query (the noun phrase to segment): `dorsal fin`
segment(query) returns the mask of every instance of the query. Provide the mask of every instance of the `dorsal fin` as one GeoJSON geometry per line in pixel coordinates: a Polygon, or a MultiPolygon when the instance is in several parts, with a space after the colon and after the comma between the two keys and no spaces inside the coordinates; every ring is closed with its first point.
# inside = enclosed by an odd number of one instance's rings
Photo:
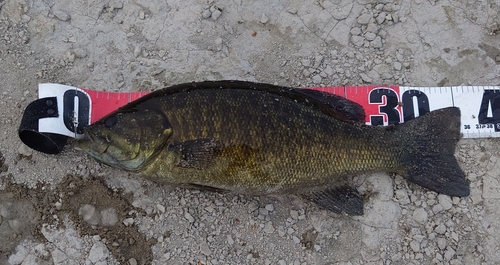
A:
{"type": "Polygon", "coordinates": [[[185,92],[201,89],[237,89],[261,91],[286,97],[294,100],[299,103],[312,107],[326,114],[339,120],[355,122],[364,122],[365,114],[361,105],[337,95],[316,90],[295,88],[271,85],[270,84],[249,82],[245,81],[224,80],[222,81],[210,81],[187,83],[176,85],[155,91],[132,102],[119,109],[126,109],[131,108],[147,100],[152,98],[171,95],[176,93],[185,92]]]}

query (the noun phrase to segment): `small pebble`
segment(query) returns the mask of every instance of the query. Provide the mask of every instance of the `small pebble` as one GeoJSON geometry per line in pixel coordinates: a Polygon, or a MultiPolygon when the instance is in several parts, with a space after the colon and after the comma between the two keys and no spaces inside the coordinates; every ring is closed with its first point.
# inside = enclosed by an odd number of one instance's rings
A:
{"type": "Polygon", "coordinates": [[[33,153],[33,150],[26,145],[22,143],[21,144],[18,149],[18,154],[25,157],[31,157],[33,153]]]}
{"type": "Polygon", "coordinates": [[[194,218],[190,213],[186,212],[184,217],[191,223],[193,223],[195,219],[194,218]]]}
{"type": "Polygon", "coordinates": [[[222,14],[223,13],[219,10],[217,9],[213,11],[211,15],[212,20],[214,20],[214,21],[218,19],[222,14]]]}
{"type": "Polygon", "coordinates": [[[70,17],[65,11],[59,10],[53,10],[52,12],[54,16],[58,19],[62,21],[67,21],[71,18],[70,17]]]}
{"type": "Polygon", "coordinates": [[[269,21],[269,19],[267,15],[266,14],[262,14],[260,21],[260,23],[265,24],[269,21]]]}
{"type": "Polygon", "coordinates": [[[428,215],[424,208],[417,208],[413,213],[413,219],[419,223],[421,224],[425,224],[428,218],[428,215]]]}
{"type": "Polygon", "coordinates": [[[103,226],[113,226],[117,224],[118,222],[118,215],[115,208],[110,208],[112,207],[108,208],[107,208],[101,211],[101,221],[103,226]]]}

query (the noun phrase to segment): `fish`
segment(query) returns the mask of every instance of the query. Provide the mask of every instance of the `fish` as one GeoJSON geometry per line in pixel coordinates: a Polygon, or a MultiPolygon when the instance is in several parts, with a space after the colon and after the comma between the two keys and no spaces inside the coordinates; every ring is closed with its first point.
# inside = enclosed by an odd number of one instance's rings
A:
{"type": "Polygon", "coordinates": [[[101,163],[131,172],[157,183],[252,195],[289,194],[300,196],[330,211],[354,216],[363,214],[363,197],[352,183],[353,177],[368,173],[383,172],[399,174],[409,181],[435,192],[451,196],[466,197],[470,192],[469,184],[454,155],[457,143],[460,138],[460,110],[455,106],[432,111],[404,123],[390,126],[370,126],[365,123],[365,113],[362,106],[343,97],[316,90],[285,87],[253,82],[224,80],[197,82],[176,85],[155,91],[122,107],[83,129],[85,137],[79,143],[80,148],[101,163]]]}

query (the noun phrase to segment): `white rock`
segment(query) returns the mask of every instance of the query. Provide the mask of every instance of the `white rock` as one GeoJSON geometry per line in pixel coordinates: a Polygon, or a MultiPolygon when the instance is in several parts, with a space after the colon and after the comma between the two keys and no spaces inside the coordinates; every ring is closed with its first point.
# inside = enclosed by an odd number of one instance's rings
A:
{"type": "Polygon", "coordinates": [[[447,240],[444,238],[439,237],[438,239],[437,237],[437,244],[438,248],[442,250],[446,248],[448,244],[447,240]]]}
{"type": "Polygon", "coordinates": [[[194,218],[190,213],[186,212],[184,217],[191,223],[193,223],[195,219],[194,218]]]}
{"type": "Polygon", "coordinates": [[[211,251],[208,244],[205,242],[200,245],[200,252],[205,255],[207,256],[211,255],[212,252],[211,251]]]}
{"type": "Polygon", "coordinates": [[[270,212],[274,211],[274,208],[273,204],[267,204],[265,207],[266,210],[270,212]]]}
{"type": "Polygon", "coordinates": [[[217,9],[213,11],[211,15],[212,20],[214,20],[214,21],[218,19],[221,15],[223,13],[219,10],[217,9]]]}
{"type": "Polygon", "coordinates": [[[93,206],[89,204],[84,204],[86,205],[82,205],[79,209],[79,215],[88,223],[92,225],[96,225],[100,223],[101,216],[99,211],[93,206]]]}
{"type": "Polygon", "coordinates": [[[414,253],[415,252],[420,252],[420,243],[418,241],[414,240],[410,242],[410,246],[414,253]]]}
{"type": "Polygon", "coordinates": [[[380,36],[376,36],[376,38],[372,41],[370,42],[372,47],[375,48],[381,48],[383,47],[382,40],[380,36]]]}
{"type": "Polygon", "coordinates": [[[452,208],[452,202],[451,197],[446,195],[440,194],[439,193],[438,198],[439,204],[445,209],[443,210],[448,210],[452,208]]]}
{"type": "Polygon", "coordinates": [[[67,21],[71,18],[70,17],[65,11],[59,10],[53,10],[52,12],[54,16],[58,19],[62,21],[67,21]]]}
{"type": "Polygon", "coordinates": [[[57,248],[55,248],[51,253],[52,259],[54,264],[64,264],[62,263],[68,259],[68,258],[66,254],[57,248]]]}
{"type": "Polygon", "coordinates": [[[402,65],[401,63],[396,61],[397,62],[394,62],[393,66],[395,70],[400,71],[402,69],[402,65]]]}
{"type": "Polygon", "coordinates": [[[113,226],[117,224],[118,222],[118,215],[115,208],[108,208],[101,211],[101,215],[102,225],[107,226],[113,226]]]}
{"type": "Polygon", "coordinates": [[[18,149],[18,154],[22,156],[29,157],[31,157],[33,152],[33,150],[26,145],[25,144],[21,144],[18,149]]]}
{"type": "Polygon", "coordinates": [[[365,39],[363,38],[365,37],[355,35],[351,37],[351,42],[357,47],[361,47],[363,44],[365,39]]]}
{"type": "Polygon", "coordinates": [[[105,244],[99,241],[95,243],[90,250],[88,257],[88,261],[89,260],[94,263],[99,262],[97,261],[102,261],[108,257],[109,253],[109,251],[105,245],[105,244]]]}
{"type": "Polygon", "coordinates": [[[134,219],[132,218],[127,218],[123,220],[123,224],[126,226],[130,226],[133,225],[134,221],[134,219]]]}
{"type": "Polygon", "coordinates": [[[269,19],[267,15],[266,14],[262,14],[260,21],[260,23],[265,24],[269,21],[269,19]]]}
{"type": "Polygon", "coordinates": [[[156,206],[157,210],[161,213],[165,213],[165,209],[166,210],[164,206],[158,203],[157,205],[156,203],[156,206]]]}
{"type": "Polygon", "coordinates": [[[82,58],[86,57],[87,53],[85,49],[79,48],[75,48],[73,52],[76,57],[78,58],[82,58]]]}
{"type": "Polygon", "coordinates": [[[413,219],[419,223],[421,224],[425,224],[427,222],[428,216],[427,212],[422,208],[418,208],[414,210],[413,215],[413,219]]]}
{"type": "Polygon", "coordinates": [[[368,32],[364,35],[367,40],[372,41],[378,36],[376,34],[371,32],[368,32]]]}
{"type": "Polygon", "coordinates": [[[9,256],[8,262],[11,264],[21,264],[29,254],[29,250],[24,246],[23,245],[19,245],[16,247],[16,251],[13,255],[9,256]]]}
{"type": "Polygon", "coordinates": [[[451,260],[455,254],[455,250],[451,249],[453,248],[448,248],[444,255],[444,258],[447,260],[451,260]]]}
{"type": "Polygon", "coordinates": [[[439,234],[444,234],[446,231],[446,226],[443,224],[439,224],[439,225],[435,227],[434,231],[439,234]]]}
{"type": "Polygon", "coordinates": [[[267,222],[264,227],[263,231],[268,234],[270,234],[274,232],[274,228],[271,222],[267,222]]]}
{"type": "Polygon", "coordinates": [[[401,214],[401,209],[399,206],[399,204],[392,201],[376,201],[369,207],[365,208],[364,217],[365,215],[364,223],[371,227],[375,227],[391,229],[397,229],[398,223],[398,219],[401,214]]]}
{"type": "Polygon", "coordinates": [[[362,14],[357,18],[357,22],[360,24],[365,25],[369,23],[370,19],[372,19],[372,14],[370,13],[364,13],[362,14]]]}
{"type": "Polygon", "coordinates": [[[202,18],[206,19],[210,17],[212,14],[212,12],[208,9],[204,9],[206,10],[202,11],[202,18]]]}

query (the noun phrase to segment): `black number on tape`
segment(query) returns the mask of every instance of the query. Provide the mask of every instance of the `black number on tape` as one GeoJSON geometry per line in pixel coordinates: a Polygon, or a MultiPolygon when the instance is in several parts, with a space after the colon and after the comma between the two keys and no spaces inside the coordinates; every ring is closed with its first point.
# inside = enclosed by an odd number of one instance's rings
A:
{"type": "Polygon", "coordinates": [[[64,93],[63,100],[63,120],[65,125],[70,131],[75,132],[79,134],[83,133],[83,128],[89,125],[90,105],[90,100],[87,94],[77,90],[69,90],[64,93]],[[78,105],[75,109],[76,101],[78,99],[78,105]]]}
{"type": "Polygon", "coordinates": [[[478,120],[480,124],[487,124],[489,123],[498,125],[494,128],[496,132],[500,132],[500,126],[498,126],[500,123],[500,90],[484,90],[483,96],[478,116],[478,120]],[[490,118],[488,115],[488,110],[491,105],[492,115],[490,118]]]}
{"type": "Polygon", "coordinates": [[[415,96],[417,100],[418,115],[420,116],[430,112],[429,100],[426,94],[420,91],[416,90],[409,90],[404,92],[402,96],[403,110],[404,118],[403,116],[403,121],[406,122],[415,118],[415,110],[413,101],[415,96]]]}
{"type": "MultiPolygon", "coordinates": [[[[398,105],[398,96],[394,90],[385,88],[376,89],[371,91],[369,97],[369,104],[379,104],[383,103],[382,99],[385,95],[387,101],[385,106],[379,106],[379,112],[387,115],[389,124],[398,124],[400,121],[400,115],[397,109],[395,109],[398,105]]],[[[383,116],[371,116],[370,119],[371,124],[376,126],[379,125],[383,125],[383,116]]]]}

